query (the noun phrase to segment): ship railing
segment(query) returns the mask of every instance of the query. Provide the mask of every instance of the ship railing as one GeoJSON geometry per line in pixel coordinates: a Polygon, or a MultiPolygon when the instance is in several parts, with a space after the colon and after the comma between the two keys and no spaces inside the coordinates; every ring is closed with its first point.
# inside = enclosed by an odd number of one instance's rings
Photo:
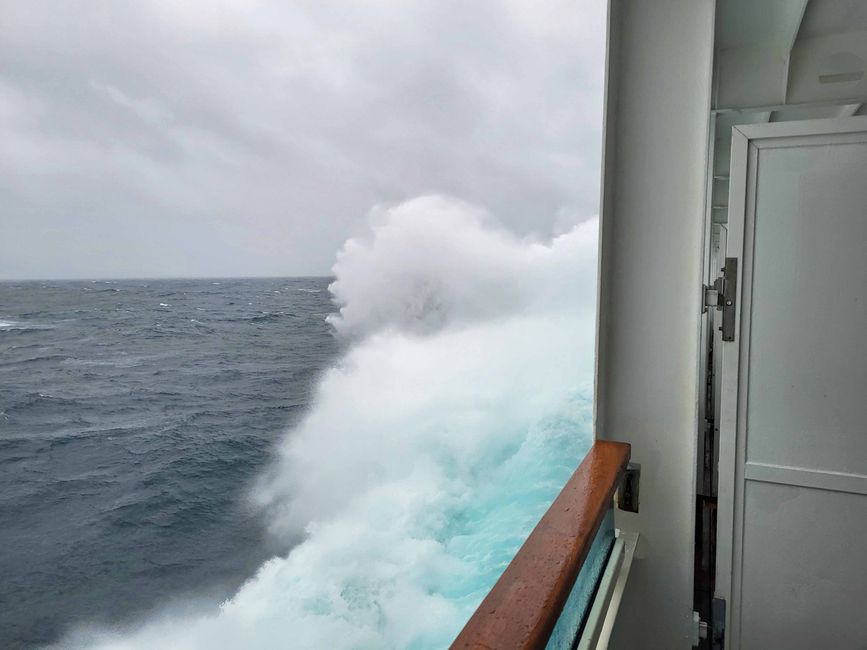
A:
{"type": "Polygon", "coordinates": [[[587,650],[607,647],[637,542],[637,533],[625,534],[614,526],[615,500],[621,509],[637,511],[638,467],[630,464],[630,446],[624,442],[596,441],[582,462],[453,643],[451,649],[520,650],[587,650]]]}

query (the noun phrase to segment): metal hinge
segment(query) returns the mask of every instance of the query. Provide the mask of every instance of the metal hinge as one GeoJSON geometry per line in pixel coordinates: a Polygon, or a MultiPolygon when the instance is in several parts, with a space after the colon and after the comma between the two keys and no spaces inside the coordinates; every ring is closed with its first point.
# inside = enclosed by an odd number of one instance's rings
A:
{"type": "Polygon", "coordinates": [[[726,603],[724,599],[718,598],[714,598],[711,603],[712,609],[711,616],[712,620],[711,641],[711,650],[724,650],[725,646],[726,603]]]}
{"type": "Polygon", "coordinates": [[[639,492],[641,465],[639,463],[629,462],[625,471],[616,496],[617,507],[621,510],[635,513],[639,512],[639,492]]]}
{"type": "Polygon", "coordinates": [[[692,631],[692,646],[697,647],[700,645],[701,641],[708,638],[708,631],[709,627],[707,623],[700,618],[699,612],[693,610],[692,631]]]}
{"type": "Polygon", "coordinates": [[[719,598],[714,598],[711,604],[710,623],[701,619],[700,615],[697,611],[693,611],[692,628],[692,643],[693,647],[699,647],[703,640],[709,639],[709,643],[704,647],[708,647],[712,650],[724,650],[725,642],[726,600],[719,598]]]}
{"type": "Polygon", "coordinates": [[[735,335],[735,319],[738,272],[738,258],[725,258],[725,265],[721,270],[722,275],[714,280],[713,286],[703,285],[703,292],[702,313],[706,313],[711,307],[722,311],[722,323],[720,327],[723,341],[734,341],[735,335]]]}
{"type": "Polygon", "coordinates": [[[703,294],[702,313],[706,313],[709,308],[721,308],[720,300],[724,289],[724,278],[721,276],[714,281],[713,285],[703,285],[703,294]]]}

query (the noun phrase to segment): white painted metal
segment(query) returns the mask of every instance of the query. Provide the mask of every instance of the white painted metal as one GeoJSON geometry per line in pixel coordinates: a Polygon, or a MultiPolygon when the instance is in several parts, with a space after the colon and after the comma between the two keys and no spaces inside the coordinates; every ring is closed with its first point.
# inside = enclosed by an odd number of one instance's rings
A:
{"type": "MultiPolygon", "coordinates": [[[[575,650],[590,650],[597,648],[602,630],[611,605],[611,599],[623,567],[625,557],[626,545],[622,533],[617,530],[617,535],[604,569],[600,577],[596,592],[575,650]]],[[[616,617],[616,608],[614,613],[616,617]]]]}
{"type": "Polygon", "coordinates": [[[867,600],[867,557],[860,542],[867,536],[867,400],[863,399],[867,378],[867,304],[860,289],[867,280],[867,117],[735,127],[733,138],[727,254],[741,261],[741,293],[737,318],[738,340],[723,345],[717,576],[717,595],[728,600],[727,648],[764,648],[867,647],[867,629],[855,609],[867,600]]]}
{"type": "Polygon", "coordinates": [[[714,109],[754,109],[760,107],[815,104],[819,102],[832,102],[836,105],[862,103],[867,95],[867,3],[859,0],[718,0],[717,13],[714,109]]]}
{"type": "Polygon", "coordinates": [[[733,108],[786,102],[786,84],[789,72],[790,55],[808,0],[722,0],[718,5],[716,38],[717,58],[717,87],[716,106],[733,108]]]}
{"type": "Polygon", "coordinates": [[[867,647],[867,628],[862,613],[867,597],[867,575],[864,564],[863,543],[867,530],[864,496],[762,482],[750,481],[746,483],[743,531],[744,556],[740,613],[740,641],[736,638],[731,648],[774,650],[811,650],[826,648],[846,648],[859,649],[867,647]],[[793,521],[800,524],[794,530],[793,521]]]}
{"type": "Polygon", "coordinates": [[[722,49],[733,49],[764,46],[770,43],[789,48],[794,41],[808,0],[763,0],[759,2],[752,0],[721,0],[718,4],[717,19],[715,33],[716,47],[722,49]]]}
{"type": "MultiPolygon", "coordinates": [[[[704,409],[708,401],[706,376],[708,372],[709,355],[708,357],[709,341],[713,336],[713,318],[711,314],[702,321],[700,326],[698,402],[699,406],[698,421],[700,425],[697,434],[696,463],[696,495],[714,496],[712,490],[706,490],[704,472],[704,460],[706,456],[706,437],[703,424],[706,417],[704,409]]],[[[713,224],[712,215],[714,211],[712,207],[715,203],[714,194],[719,195],[718,186],[727,185],[727,179],[714,179],[713,174],[713,165],[709,164],[705,184],[706,197],[705,201],[704,238],[705,247],[703,252],[704,266],[702,280],[702,285],[713,286],[713,270],[712,230],[718,227],[713,224]]],[[[709,160],[714,160],[716,139],[715,134],[716,124],[714,120],[708,120],[708,147],[707,156],[709,160]]]]}
{"type": "Polygon", "coordinates": [[[789,82],[788,102],[800,102],[822,100],[864,97],[867,93],[867,34],[865,30],[798,40],[792,52],[789,82]]]}
{"type": "Polygon", "coordinates": [[[826,36],[852,31],[867,29],[867,4],[862,0],[811,0],[806,11],[799,34],[799,38],[810,38],[826,36]]]}
{"type": "MultiPolygon", "coordinates": [[[[731,563],[733,543],[735,442],[735,410],[739,356],[737,352],[737,341],[717,348],[715,355],[717,370],[721,375],[719,393],[719,410],[717,425],[720,432],[718,485],[716,579],[715,584],[716,596],[728,601],[731,593],[731,563]]],[[[743,241],[743,212],[746,201],[747,184],[745,159],[749,152],[747,139],[740,129],[734,129],[731,141],[731,157],[729,203],[729,215],[726,227],[726,247],[729,254],[741,260],[743,241]]],[[[739,332],[741,308],[739,300],[735,328],[739,332]]],[[[726,629],[730,628],[731,607],[726,608],[726,629]]]]}
{"type": "MultiPolygon", "coordinates": [[[[721,312],[715,311],[711,316],[714,347],[715,354],[717,359],[717,365],[714,369],[713,384],[712,388],[714,396],[713,401],[713,419],[715,431],[714,442],[714,458],[719,460],[720,448],[720,438],[719,433],[721,384],[722,374],[720,370],[721,360],[721,351],[723,347],[722,334],[721,330],[722,316],[721,312]]],[[[723,225],[716,225],[717,233],[716,245],[713,249],[712,262],[715,273],[719,273],[724,265],[725,261],[727,236],[727,227],[723,225]]],[[[714,495],[718,494],[719,488],[719,476],[718,471],[713,477],[713,491],[714,495]]]]}
{"type": "Polygon", "coordinates": [[[602,624],[596,647],[599,650],[604,650],[609,647],[610,640],[626,586],[639,536],[639,533],[627,533],[618,529],[617,533],[619,538],[623,539],[624,543],[623,559],[619,570],[602,624]]]}
{"type": "Polygon", "coordinates": [[[691,647],[695,505],[695,480],[701,286],[713,38],[714,2],[710,0],[611,0],[610,9],[600,246],[600,294],[597,344],[596,433],[600,438],[626,441],[632,444],[632,459],[642,464],[640,514],[618,512],[617,527],[641,533],[623,603],[611,640],[611,647],[671,650],[691,647]]]}

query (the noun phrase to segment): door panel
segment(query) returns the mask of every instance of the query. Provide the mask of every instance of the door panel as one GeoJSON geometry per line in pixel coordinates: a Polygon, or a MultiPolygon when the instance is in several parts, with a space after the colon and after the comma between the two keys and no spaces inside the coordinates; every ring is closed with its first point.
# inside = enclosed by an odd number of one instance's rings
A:
{"type": "Polygon", "coordinates": [[[867,647],[867,628],[860,615],[853,616],[854,610],[863,608],[865,575],[858,573],[850,563],[840,559],[858,557],[863,553],[863,541],[867,535],[867,518],[851,516],[864,508],[865,496],[749,480],[746,485],[743,553],[742,648],[810,648],[859,649],[867,647]]]}
{"type": "Polygon", "coordinates": [[[867,536],[867,300],[863,288],[867,283],[867,117],[740,127],[733,136],[728,255],[738,259],[743,269],[736,341],[723,344],[722,377],[718,595],[729,601],[727,647],[748,649],[867,648],[867,626],[859,611],[867,599],[867,557],[861,541],[867,536]]]}
{"type": "Polygon", "coordinates": [[[764,148],[759,151],[755,209],[747,425],[747,461],[850,472],[865,470],[864,426],[867,421],[867,366],[864,346],[867,341],[867,177],[867,144],[856,143],[819,146],[764,148]]]}

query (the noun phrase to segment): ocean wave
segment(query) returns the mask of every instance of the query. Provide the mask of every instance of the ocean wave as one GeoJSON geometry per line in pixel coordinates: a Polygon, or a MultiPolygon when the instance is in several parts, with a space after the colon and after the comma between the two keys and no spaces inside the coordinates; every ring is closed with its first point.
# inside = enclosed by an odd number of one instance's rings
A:
{"type": "Polygon", "coordinates": [[[245,319],[251,322],[265,322],[277,320],[281,318],[285,315],[283,312],[270,312],[253,316],[245,319]]]}
{"type": "Polygon", "coordinates": [[[248,322],[257,323],[275,321],[280,319],[286,316],[286,313],[282,311],[276,312],[260,312],[255,314],[232,317],[225,319],[228,322],[248,322]]]}
{"type": "Polygon", "coordinates": [[[30,392],[19,396],[11,403],[7,405],[5,410],[7,415],[12,415],[17,416],[24,412],[34,412],[38,414],[46,414],[54,411],[59,408],[72,407],[79,405],[79,400],[65,397],[58,396],[45,392],[30,392]]]}
{"type": "Polygon", "coordinates": [[[229,601],[197,615],[164,614],[130,630],[85,630],[68,637],[62,646],[133,650],[157,647],[194,648],[330,648],[443,648],[450,643],[592,442],[592,378],[594,333],[596,224],[588,223],[547,243],[522,241],[492,224],[479,208],[441,197],[426,197],[374,216],[369,240],[350,240],[340,253],[332,288],[341,308],[331,324],[354,341],[340,361],[321,378],[313,408],[302,423],[284,437],[272,469],[259,483],[254,499],[268,516],[272,534],[285,545],[303,539],[289,553],[266,562],[229,601]]]}
{"type": "Polygon", "coordinates": [[[478,207],[443,196],[425,196],[376,213],[374,238],[348,240],[341,251],[333,268],[335,279],[329,288],[340,311],[329,320],[341,333],[357,336],[389,328],[426,334],[450,326],[505,317],[518,313],[560,308],[567,296],[574,305],[595,305],[595,283],[587,280],[595,276],[596,222],[587,222],[546,243],[524,240],[499,227],[489,213],[478,207]]]}
{"type": "Polygon", "coordinates": [[[31,323],[26,323],[18,321],[8,320],[0,320],[0,331],[28,331],[52,329],[54,327],[43,324],[31,323]]]}
{"type": "Polygon", "coordinates": [[[66,362],[71,358],[68,355],[60,353],[51,353],[11,360],[4,360],[0,361],[0,366],[7,368],[21,366],[27,366],[35,364],[54,364],[66,362]]]}
{"type": "Polygon", "coordinates": [[[143,364],[144,357],[138,357],[121,356],[117,357],[104,359],[92,359],[66,358],[60,364],[77,367],[101,367],[130,368],[139,366],[143,364]]]}

